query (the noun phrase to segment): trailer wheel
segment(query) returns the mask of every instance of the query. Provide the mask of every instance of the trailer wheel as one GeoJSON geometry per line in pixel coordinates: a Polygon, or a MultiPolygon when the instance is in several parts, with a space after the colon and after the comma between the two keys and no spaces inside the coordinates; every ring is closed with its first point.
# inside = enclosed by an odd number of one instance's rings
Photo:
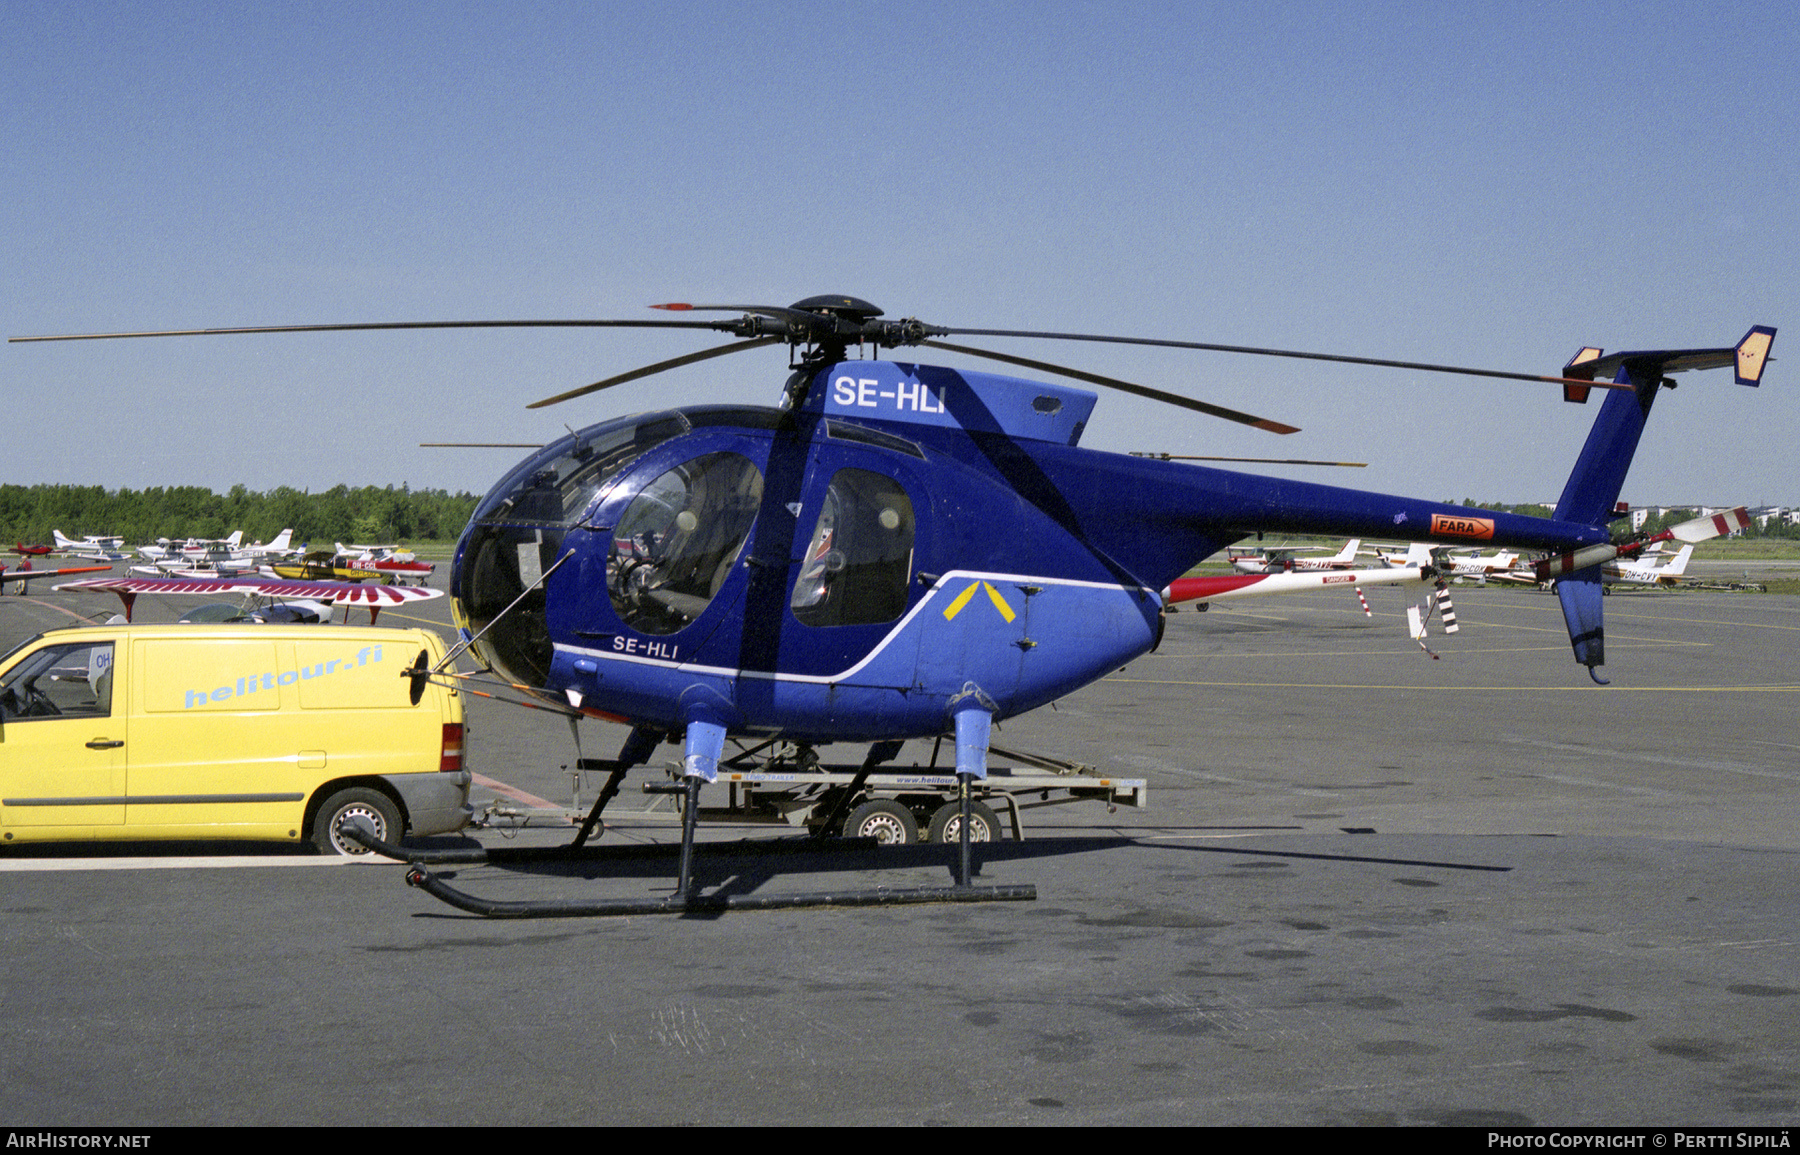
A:
{"type": "Polygon", "coordinates": [[[373,828],[377,839],[388,842],[398,842],[404,828],[398,809],[392,800],[377,790],[359,787],[343,790],[332,795],[320,807],[313,823],[312,840],[321,853],[348,856],[363,856],[372,853],[360,844],[345,837],[341,831],[342,825],[351,818],[361,818],[373,828]]]}
{"type": "Polygon", "coordinates": [[[846,837],[872,837],[884,845],[904,845],[919,842],[919,832],[916,820],[908,808],[895,801],[883,799],[867,801],[856,807],[845,821],[843,833],[846,837]]]}
{"type": "MultiPolygon", "coordinates": [[[[928,826],[928,841],[935,843],[952,843],[961,841],[961,805],[959,801],[952,801],[942,806],[933,813],[928,826]]],[[[998,841],[1001,837],[1000,822],[995,812],[984,803],[971,799],[970,804],[970,842],[998,841]]]]}

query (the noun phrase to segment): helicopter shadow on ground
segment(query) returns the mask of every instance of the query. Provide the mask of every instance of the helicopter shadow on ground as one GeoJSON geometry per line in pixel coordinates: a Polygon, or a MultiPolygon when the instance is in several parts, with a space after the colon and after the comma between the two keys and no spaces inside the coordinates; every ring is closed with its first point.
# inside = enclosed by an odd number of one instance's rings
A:
{"type": "MultiPolygon", "coordinates": [[[[811,886],[831,877],[828,893],[956,884],[959,847],[952,844],[807,849],[798,838],[778,850],[767,840],[702,844],[694,866],[695,890],[714,900],[792,890],[781,881],[806,879],[811,886]]],[[[975,844],[972,848],[972,885],[983,886],[994,882],[983,867],[1036,863],[1050,866],[1078,856],[1130,849],[1212,855],[1227,859],[1302,860],[1491,873],[1510,872],[1508,865],[1363,854],[1193,844],[1171,840],[1167,830],[1153,836],[1122,833],[975,844]]],[[[503,890],[523,881],[652,884],[666,882],[672,896],[675,884],[675,846],[662,844],[638,844],[620,849],[633,852],[628,857],[489,862],[473,869],[479,872],[500,871],[507,881],[490,872],[480,875],[503,890]]],[[[469,867],[437,871],[440,880],[481,889],[480,878],[458,879],[469,867]]],[[[462,919],[482,916],[437,910],[418,917],[462,919]]],[[[690,917],[718,917],[723,911],[690,912],[690,917]]],[[[1030,877],[1012,877],[1010,884],[1031,883],[1030,877]]]]}

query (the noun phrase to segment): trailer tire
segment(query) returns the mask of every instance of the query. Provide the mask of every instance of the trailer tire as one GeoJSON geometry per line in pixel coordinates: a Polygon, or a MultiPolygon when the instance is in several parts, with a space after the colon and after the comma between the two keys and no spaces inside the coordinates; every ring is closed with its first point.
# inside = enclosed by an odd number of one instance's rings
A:
{"type": "Polygon", "coordinates": [[[917,822],[908,807],[892,800],[881,799],[867,801],[856,807],[845,821],[843,831],[845,837],[872,837],[884,845],[903,845],[917,843],[920,837],[917,822]]]}
{"type": "MultiPolygon", "coordinates": [[[[953,801],[942,806],[934,812],[929,822],[927,840],[933,843],[955,843],[960,841],[961,817],[961,802],[953,801]]],[[[986,804],[972,799],[970,803],[970,842],[999,841],[1002,836],[998,815],[986,804]]]]}
{"type": "Polygon", "coordinates": [[[334,793],[320,807],[313,822],[312,841],[321,854],[351,857],[366,856],[373,852],[341,835],[340,827],[349,818],[360,818],[373,827],[377,839],[396,844],[402,835],[404,828],[399,809],[390,798],[376,790],[357,786],[334,793]]]}

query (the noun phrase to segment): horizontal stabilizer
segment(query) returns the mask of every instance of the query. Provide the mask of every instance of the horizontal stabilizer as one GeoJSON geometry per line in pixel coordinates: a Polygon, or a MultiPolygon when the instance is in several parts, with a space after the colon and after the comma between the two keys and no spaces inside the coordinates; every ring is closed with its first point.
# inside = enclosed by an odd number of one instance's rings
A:
{"type": "MultiPolygon", "coordinates": [[[[1757,386],[1768,359],[1776,331],[1775,327],[1758,325],[1751,328],[1735,347],[1726,348],[1622,352],[1604,356],[1599,348],[1585,347],[1563,368],[1563,378],[1596,381],[1620,380],[1621,371],[1629,371],[1630,380],[1652,381],[1668,375],[1687,371],[1732,367],[1738,384],[1757,386]]],[[[1580,386],[1565,385],[1565,399],[1585,402],[1588,391],[1580,386]]]]}
{"type": "Polygon", "coordinates": [[[1748,527],[1750,520],[1745,507],[1738,507],[1729,511],[1680,523],[1670,528],[1669,534],[1673,539],[1686,543],[1696,543],[1742,530],[1748,527]]]}

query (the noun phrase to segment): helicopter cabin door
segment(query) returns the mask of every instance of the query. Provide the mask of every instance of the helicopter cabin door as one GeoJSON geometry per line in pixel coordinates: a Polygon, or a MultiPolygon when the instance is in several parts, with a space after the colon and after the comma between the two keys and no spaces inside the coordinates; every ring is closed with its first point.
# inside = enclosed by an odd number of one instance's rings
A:
{"type": "Polygon", "coordinates": [[[841,447],[827,446],[815,456],[805,482],[789,551],[781,643],[782,671],[816,677],[842,675],[856,667],[891,635],[915,599],[912,576],[919,535],[913,496],[904,478],[909,471],[892,467],[884,454],[842,452],[841,447]]]}

